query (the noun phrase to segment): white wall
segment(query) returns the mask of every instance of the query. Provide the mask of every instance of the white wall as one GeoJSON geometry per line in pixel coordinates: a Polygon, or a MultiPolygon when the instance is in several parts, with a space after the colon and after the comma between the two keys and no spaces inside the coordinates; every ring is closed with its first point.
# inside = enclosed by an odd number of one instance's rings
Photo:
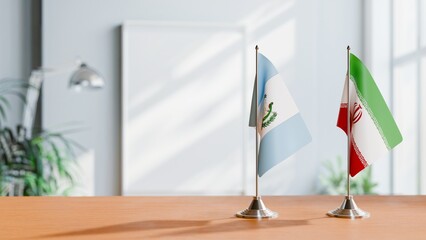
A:
{"type": "Polygon", "coordinates": [[[378,193],[383,194],[393,194],[397,195],[408,194],[426,194],[426,166],[423,162],[425,152],[426,140],[425,128],[423,126],[426,110],[426,101],[422,93],[426,92],[426,87],[424,83],[426,70],[421,69],[422,59],[426,56],[421,50],[421,40],[425,39],[416,31],[421,31],[419,25],[426,26],[426,18],[420,18],[423,11],[417,9],[417,2],[425,8],[425,1],[401,1],[380,0],[367,2],[365,7],[366,11],[366,53],[368,53],[368,64],[383,95],[391,110],[403,137],[403,141],[392,150],[392,154],[387,154],[384,158],[373,165],[373,175],[378,184],[378,193]]]}
{"type": "MultiPolygon", "coordinates": [[[[74,135],[75,139],[89,149],[84,155],[88,180],[92,179],[94,195],[112,195],[120,193],[120,86],[121,76],[120,63],[120,25],[126,20],[183,21],[200,21],[230,23],[238,23],[248,26],[249,46],[254,47],[257,42],[261,47],[262,52],[272,60],[282,74],[312,134],[313,142],[291,158],[266,174],[261,180],[261,194],[313,194],[318,181],[318,175],[321,160],[334,158],[338,154],[343,155],[345,151],[345,137],[335,126],[346,67],[346,47],[349,43],[354,51],[362,57],[362,1],[299,0],[267,1],[256,0],[244,1],[207,1],[185,0],[180,1],[96,0],[43,0],[43,65],[48,66],[59,66],[71,63],[79,55],[102,73],[106,80],[106,87],[100,92],[84,92],[77,94],[67,90],[67,76],[65,75],[46,80],[44,84],[43,107],[43,127],[50,127],[74,121],[82,122],[89,129],[74,135]]],[[[247,189],[253,189],[253,181],[249,181],[247,189]]],[[[254,51],[247,57],[254,60],[254,51]]]]}
{"type": "MultiPolygon", "coordinates": [[[[31,8],[30,1],[26,0],[0,0],[0,79],[9,78],[23,80],[27,80],[31,70],[31,19],[31,8]]],[[[9,111],[7,125],[14,128],[15,124],[20,123],[22,112],[22,102],[12,97],[11,100],[11,110],[9,111]]]]}
{"type": "Polygon", "coordinates": [[[314,112],[316,111],[315,117],[311,120],[317,123],[316,142],[316,156],[318,160],[336,160],[337,155],[341,156],[346,162],[347,150],[347,138],[341,129],[336,127],[338,111],[342,94],[347,62],[346,48],[350,44],[351,52],[363,59],[364,54],[363,33],[363,1],[341,1],[335,0],[331,1],[323,0],[318,5],[319,16],[316,31],[317,31],[316,58],[316,71],[315,76],[316,92],[314,112]]]}

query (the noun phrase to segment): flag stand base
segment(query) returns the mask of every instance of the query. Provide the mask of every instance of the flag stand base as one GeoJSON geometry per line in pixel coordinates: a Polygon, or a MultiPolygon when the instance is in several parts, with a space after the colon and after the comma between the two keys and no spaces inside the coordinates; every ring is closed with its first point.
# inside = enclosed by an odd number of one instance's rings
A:
{"type": "Polygon", "coordinates": [[[260,195],[259,197],[253,197],[253,199],[249,207],[246,209],[237,213],[236,216],[242,218],[254,218],[258,219],[267,218],[276,218],[278,215],[278,213],[272,211],[267,208],[261,199],[260,195]]]}
{"type": "Polygon", "coordinates": [[[361,218],[367,218],[371,215],[369,213],[364,211],[359,208],[358,207],[355,202],[352,195],[348,195],[350,196],[345,196],[345,198],[343,202],[340,207],[334,210],[328,212],[327,215],[331,217],[348,218],[352,219],[361,218]]]}

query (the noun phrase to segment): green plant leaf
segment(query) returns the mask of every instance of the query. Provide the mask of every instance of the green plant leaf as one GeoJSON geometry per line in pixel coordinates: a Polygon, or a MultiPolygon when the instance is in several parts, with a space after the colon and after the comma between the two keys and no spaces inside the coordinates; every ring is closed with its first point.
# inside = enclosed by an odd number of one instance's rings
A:
{"type": "MultiPolygon", "coordinates": [[[[62,193],[59,188],[72,188],[75,184],[75,179],[72,166],[78,166],[72,154],[75,146],[72,142],[62,134],[45,131],[44,135],[36,136],[22,141],[22,137],[7,128],[2,128],[0,131],[0,154],[0,171],[0,188],[6,186],[5,177],[9,177],[8,172],[9,169],[18,170],[14,173],[26,174],[22,177],[24,184],[24,195],[54,195],[62,193]],[[19,155],[19,159],[15,158],[19,155]],[[17,143],[19,147],[15,146],[17,143]]],[[[11,179],[18,176],[10,175],[11,179]]]]}

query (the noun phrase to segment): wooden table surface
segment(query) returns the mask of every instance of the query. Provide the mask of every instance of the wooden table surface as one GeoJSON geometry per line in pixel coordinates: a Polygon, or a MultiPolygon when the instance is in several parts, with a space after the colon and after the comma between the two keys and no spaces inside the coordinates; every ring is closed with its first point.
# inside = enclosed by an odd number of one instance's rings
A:
{"type": "Polygon", "coordinates": [[[54,197],[0,197],[0,239],[197,239],[260,239],[264,240],[275,239],[354,239],[358,240],[371,239],[426,239],[426,196],[355,196],[358,206],[371,213],[370,219],[352,220],[326,217],[325,212],[339,206],[344,197],[339,196],[296,196],[280,197],[263,197],[264,202],[270,209],[279,212],[279,217],[271,220],[251,220],[235,218],[233,214],[249,205],[252,197],[54,197]]]}

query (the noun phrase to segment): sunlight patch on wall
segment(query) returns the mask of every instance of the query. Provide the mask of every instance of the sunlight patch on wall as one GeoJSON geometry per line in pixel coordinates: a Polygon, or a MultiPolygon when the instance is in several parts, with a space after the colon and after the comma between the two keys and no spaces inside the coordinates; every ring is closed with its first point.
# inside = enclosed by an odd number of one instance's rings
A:
{"type": "Polygon", "coordinates": [[[418,106],[416,91],[418,87],[416,82],[417,78],[417,67],[416,63],[410,63],[395,68],[394,72],[395,76],[394,85],[394,114],[395,120],[398,125],[403,137],[402,143],[394,149],[394,180],[395,178],[394,191],[395,194],[417,194],[417,189],[417,148],[418,128],[417,130],[418,112],[417,110],[418,106]]]}

